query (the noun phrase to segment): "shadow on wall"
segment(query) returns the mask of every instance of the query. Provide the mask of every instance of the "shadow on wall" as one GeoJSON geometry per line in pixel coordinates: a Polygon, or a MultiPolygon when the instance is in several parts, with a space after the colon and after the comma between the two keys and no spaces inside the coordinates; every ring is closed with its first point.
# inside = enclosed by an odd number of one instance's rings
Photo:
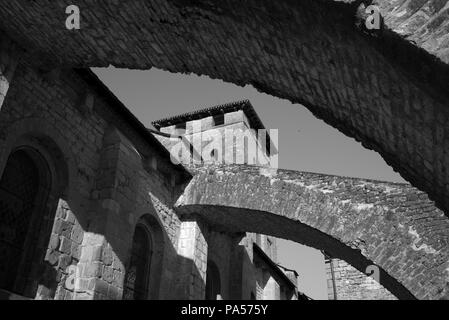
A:
{"type": "Polygon", "coordinates": [[[2,245],[0,252],[0,280],[1,296],[6,299],[25,298],[48,299],[121,299],[125,290],[126,298],[159,299],[184,299],[188,296],[191,277],[200,280],[200,290],[204,295],[205,279],[205,270],[199,271],[191,260],[179,255],[176,247],[180,221],[171,207],[179,195],[169,189],[142,168],[142,159],[137,161],[130,149],[126,150],[123,140],[115,133],[105,135],[100,157],[94,160],[98,166],[93,173],[86,169],[61,135],[41,119],[27,119],[9,128],[7,138],[0,143],[0,238],[2,245]],[[128,199],[123,198],[123,189],[128,189],[126,195],[133,195],[128,199]],[[123,176],[134,183],[121,184],[123,176]],[[181,268],[189,274],[179,274],[181,268]]]}

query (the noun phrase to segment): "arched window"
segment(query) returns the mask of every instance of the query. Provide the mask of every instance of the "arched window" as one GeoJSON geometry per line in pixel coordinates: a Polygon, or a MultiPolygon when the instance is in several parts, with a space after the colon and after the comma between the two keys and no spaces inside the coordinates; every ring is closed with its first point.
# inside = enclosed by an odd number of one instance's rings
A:
{"type": "Polygon", "coordinates": [[[220,276],[218,268],[213,261],[208,261],[207,265],[206,284],[206,300],[216,300],[221,299],[221,283],[220,276]]]}
{"type": "Polygon", "coordinates": [[[152,239],[148,229],[142,224],[138,224],[136,227],[133,239],[130,261],[127,269],[124,288],[123,299],[130,300],[144,300],[148,298],[148,288],[152,251],[152,239]]]}
{"type": "Polygon", "coordinates": [[[34,297],[36,285],[31,273],[32,266],[41,261],[36,261],[36,257],[41,258],[43,249],[37,246],[38,240],[42,232],[46,231],[43,225],[43,219],[50,189],[50,182],[48,166],[36,151],[25,149],[19,149],[9,156],[0,181],[0,288],[11,292],[34,297]]]}

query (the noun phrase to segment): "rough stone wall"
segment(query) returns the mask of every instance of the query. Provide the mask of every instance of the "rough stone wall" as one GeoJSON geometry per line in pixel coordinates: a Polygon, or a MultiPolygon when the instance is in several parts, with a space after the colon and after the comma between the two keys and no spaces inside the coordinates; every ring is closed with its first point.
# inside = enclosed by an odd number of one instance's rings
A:
{"type": "Polygon", "coordinates": [[[57,139],[59,144],[69,148],[70,154],[64,154],[75,164],[73,169],[74,179],[71,183],[66,194],[69,198],[61,199],[55,218],[54,226],[45,260],[57,270],[57,275],[52,275],[53,279],[57,279],[59,286],[38,292],[38,297],[44,299],[54,297],[58,299],[70,299],[73,295],[73,287],[71,293],[62,289],[68,275],[68,266],[77,264],[80,257],[80,246],[86,226],[90,194],[93,187],[93,173],[98,163],[97,151],[101,143],[101,131],[104,124],[99,117],[92,117],[86,120],[79,112],[76,106],[78,102],[77,95],[84,90],[81,81],[68,72],[64,82],[54,83],[48,81],[34,69],[25,63],[21,63],[17,68],[14,80],[11,84],[2,108],[0,121],[1,153],[3,162],[18,139],[23,135],[30,135],[39,140],[44,136],[53,139],[57,139]]]}
{"type": "Polygon", "coordinates": [[[448,240],[449,220],[424,193],[409,185],[285,170],[270,171],[265,169],[247,166],[214,167],[197,168],[195,175],[176,204],[178,212],[187,212],[194,210],[210,223],[230,228],[236,232],[241,231],[261,233],[298,242],[328,252],[331,256],[345,260],[359,270],[364,271],[368,265],[375,264],[380,268],[381,284],[399,298],[439,299],[447,297],[447,275],[449,271],[449,253],[448,240]]]}
{"type": "Polygon", "coordinates": [[[447,15],[449,11],[449,3],[444,0],[426,0],[422,1],[416,0],[411,1],[399,0],[377,0],[372,3],[379,5],[387,26],[411,42],[414,42],[418,46],[438,57],[443,61],[449,64],[449,25],[447,21],[447,15]]]}
{"type": "MultiPolygon", "coordinates": [[[[9,153],[24,136],[42,146],[60,167],[66,183],[61,188],[45,260],[49,264],[36,297],[42,299],[120,299],[123,293],[123,285],[135,226],[139,219],[150,216],[162,234],[158,243],[164,246],[157,258],[161,260],[155,271],[159,279],[156,285],[151,285],[150,298],[174,299],[202,298],[208,253],[206,240],[209,234],[202,232],[207,226],[195,227],[195,238],[190,238],[180,228],[189,222],[180,221],[172,206],[179,195],[179,177],[175,170],[167,170],[171,165],[167,157],[163,158],[117,111],[103,91],[89,81],[79,71],[55,69],[51,71],[39,69],[24,57],[18,66],[1,110],[0,129],[1,166],[2,170],[9,153]],[[178,242],[180,238],[190,243],[194,254],[186,257],[183,243],[178,242]],[[193,276],[194,287],[189,285],[193,276]]],[[[222,268],[224,297],[231,297],[231,290],[226,286],[236,280],[235,275],[229,274],[232,267],[229,258],[238,243],[234,238],[219,237],[211,242],[213,250],[211,257],[218,260],[222,268]]],[[[244,278],[255,273],[250,261],[246,261],[244,278]]]]}
{"type": "Polygon", "coordinates": [[[370,277],[356,269],[341,259],[331,259],[326,262],[326,269],[328,292],[328,300],[397,300],[397,298],[371,277],[370,277]]]}
{"type": "Polygon", "coordinates": [[[58,281],[55,292],[50,292],[47,287],[40,286],[37,293],[36,298],[49,299],[54,293],[54,299],[59,300],[72,300],[74,297],[74,293],[76,269],[71,269],[68,267],[78,265],[81,258],[82,243],[84,236],[84,232],[74,213],[73,213],[68,205],[64,200],[60,200],[58,206],[54,223],[45,259],[56,271],[57,276],[55,279],[52,273],[45,275],[47,281],[50,283],[58,281]],[[66,278],[71,277],[71,279],[66,278]]]}
{"type": "Polygon", "coordinates": [[[273,1],[269,0],[231,1],[184,0],[124,1],[98,4],[83,0],[75,2],[81,7],[81,31],[65,30],[65,1],[51,3],[12,1],[2,0],[1,4],[0,27],[26,48],[26,54],[34,60],[50,68],[55,64],[70,66],[106,66],[112,64],[118,67],[145,69],[156,67],[173,72],[204,74],[240,85],[251,84],[261,91],[305,105],[318,117],[381,154],[383,158],[415,186],[429,193],[442,209],[449,209],[448,131],[446,125],[449,119],[447,85],[449,78],[449,49],[447,14],[449,9],[447,2],[439,0],[378,0],[373,2],[380,6],[385,25],[381,31],[368,33],[357,27],[357,8],[361,1],[301,0],[273,1]]]}
{"type": "Polygon", "coordinates": [[[152,298],[176,298],[175,294],[180,260],[176,251],[180,222],[172,207],[178,192],[178,176],[175,169],[170,172],[171,162],[142,137],[140,133],[118,114],[110,98],[75,70],[60,70],[50,76],[47,71],[36,68],[23,58],[16,70],[0,112],[0,173],[2,172],[8,156],[13,148],[25,137],[48,153],[57,167],[66,169],[60,177],[66,175],[67,184],[61,187],[58,207],[54,215],[53,230],[50,236],[45,261],[50,267],[46,269],[36,297],[42,299],[120,299],[135,225],[139,218],[148,214],[155,218],[163,232],[164,246],[161,273],[164,279],[152,298]]]}

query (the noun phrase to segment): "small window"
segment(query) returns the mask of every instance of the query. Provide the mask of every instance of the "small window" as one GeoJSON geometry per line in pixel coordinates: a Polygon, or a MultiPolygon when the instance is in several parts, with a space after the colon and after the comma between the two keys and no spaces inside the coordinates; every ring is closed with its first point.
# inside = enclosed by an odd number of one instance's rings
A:
{"type": "Polygon", "coordinates": [[[224,123],[224,114],[218,114],[213,117],[215,127],[216,126],[223,125],[224,123]]]}
{"type": "Polygon", "coordinates": [[[218,157],[218,151],[215,149],[213,149],[210,154],[210,159],[214,161],[217,161],[218,157]]]}

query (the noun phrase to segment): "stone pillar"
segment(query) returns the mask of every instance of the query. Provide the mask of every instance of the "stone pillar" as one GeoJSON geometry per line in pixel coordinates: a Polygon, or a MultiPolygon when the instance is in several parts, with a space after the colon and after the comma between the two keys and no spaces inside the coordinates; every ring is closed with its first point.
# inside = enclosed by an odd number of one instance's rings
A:
{"type": "Polygon", "coordinates": [[[207,232],[205,224],[198,218],[190,218],[181,222],[177,250],[180,261],[179,273],[177,285],[177,297],[180,299],[186,299],[190,300],[199,299],[205,299],[206,276],[207,266],[207,255],[208,249],[207,240],[207,232]]]}
{"type": "Polygon", "coordinates": [[[105,135],[100,159],[96,184],[96,189],[92,195],[94,201],[90,215],[91,222],[83,240],[79,271],[75,287],[75,299],[121,299],[123,294],[123,288],[125,276],[125,269],[129,256],[134,230],[129,214],[129,208],[132,208],[136,201],[139,168],[141,167],[141,160],[128,140],[115,129],[111,127],[105,135]]]}
{"type": "Polygon", "coordinates": [[[7,36],[0,32],[0,112],[12,80],[22,52],[16,44],[11,40],[7,36]]]}

